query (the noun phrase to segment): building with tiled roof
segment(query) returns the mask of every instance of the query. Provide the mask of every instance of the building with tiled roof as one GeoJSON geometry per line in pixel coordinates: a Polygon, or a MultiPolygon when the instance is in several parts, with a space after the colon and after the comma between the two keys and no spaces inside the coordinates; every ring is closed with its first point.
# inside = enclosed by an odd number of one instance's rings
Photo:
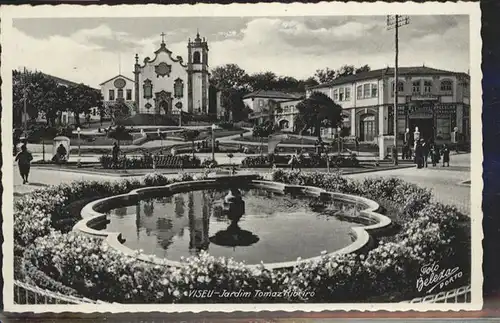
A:
{"type": "Polygon", "coordinates": [[[295,100],[300,100],[304,98],[306,94],[280,92],[280,91],[263,90],[259,90],[248,94],[243,97],[243,102],[247,108],[252,111],[249,116],[249,119],[254,121],[256,123],[261,123],[264,121],[269,120],[273,105],[279,105],[281,102],[295,100]]]}
{"type": "MultiPolygon", "coordinates": [[[[456,127],[462,139],[468,142],[470,137],[470,76],[466,73],[449,71],[422,66],[416,67],[399,67],[397,128],[400,139],[408,127],[412,134],[418,126],[421,138],[437,141],[450,141],[456,127]]],[[[344,118],[343,128],[349,128],[351,136],[356,136],[362,141],[376,141],[381,136],[394,135],[394,68],[384,68],[337,78],[331,82],[307,88],[307,97],[313,92],[321,92],[329,96],[335,102],[342,106],[344,118]]]]}

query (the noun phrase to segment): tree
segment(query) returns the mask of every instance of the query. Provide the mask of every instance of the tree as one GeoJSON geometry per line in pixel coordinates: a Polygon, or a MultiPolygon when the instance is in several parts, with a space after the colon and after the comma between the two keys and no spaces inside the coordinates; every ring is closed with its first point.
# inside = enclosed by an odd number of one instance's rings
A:
{"type": "Polygon", "coordinates": [[[108,137],[118,141],[118,145],[120,145],[120,141],[125,140],[131,140],[133,139],[132,136],[128,130],[122,125],[120,125],[108,133],[108,137]]]}
{"type": "Polygon", "coordinates": [[[321,127],[335,127],[341,124],[342,118],[342,107],[334,102],[330,97],[323,93],[317,92],[313,92],[309,98],[305,99],[298,104],[297,105],[298,112],[295,121],[301,128],[299,132],[302,135],[307,129],[313,129],[315,135],[321,140],[321,127]]]}
{"type": "Polygon", "coordinates": [[[45,112],[41,109],[47,107],[46,96],[53,97],[57,84],[41,72],[25,70],[21,71],[13,70],[13,119],[14,125],[19,126],[23,124],[23,119],[25,100],[26,98],[26,107],[27,117],[31,120],[36,120],[40,113],[45,112]]]}
{"type": "Polygon", "coordinates": [[[259,138],[260,142],[260,152],[262,155],[262,147],[264,138],[268,138],[274,131],[274,126],[273,122],[269,121],[267,121],[259,125],[254,125],[253,129],[252,130],[252,135],[255,137],[259,138]]]}
{"type": "Polygon", "coordinates": [[[199,137],[200,133],[200,131],[195,129],[187,129],[181,133],[181,136],[187,141],[191,141],[192,145],[192,149],[193,159],[195,158],[195,140],[199,137]]]}
{"type": "Polygon", "coordinates": [[[109,114],[111,118],[112,124],[119,124],[125,119],[130,116],[130,111],[129,106],[122,101],[117,101],[111,105],[109,105],[109,114]]]}
{"type": "Polygon", "coordinates": [[[232,89],[222,90],[221,101],[221,105],[224,107],[228,114],[232,116],[232,121],[238,122],[236,121],[246,120],[248,117],[248,110],[243,102],[243,96],[248,93],[244,90],[232,89]]]}
{"type": "Polygon", "coordinates": [[[89,114],[92,107],[96,107],[100,105],[101,97],[102,97],[100,91],[91,88],[83,84],[79,84],[68,89],[69,110],[74,114],[76,126],[80,126],[80,114],[89,114]]]}
{"type": "Polygon", "coordinates": [[[278,79],[275,73],[268,71],[267,72],[259,73],[255,73],[249,76],[249,84],[252,90],[252,91],[265,90],[274,90],[278,79]]]}
{"type": "Polygon", "coordinates": [[[336,72],[336,78],[343,77],[347,76],[352,75],[355,73],[355,69],[354,65],[342,65],[336,72]]]}
{"type": "Polygon", "coordinates": [[[365,72],[369,72],[371,69],[369,65],[367,64],[364,65],[358,68],[356,68],[356,74],[365,72]]]}
{"type": "Polygon", "coordinates": [[[327,83],[333,81],[336,77],[336,71],[328,68],[324,68],[326,69],[318,69],[314,75],[314,78],[320,83],[327,83]]]}
{"type": "Polygon", "coordinates": [[[248,75],[245,70],[241,68],[235,64],[226,64],[226,65],[215,67],[211,72],[210,83],[218,89],[220,90],[237,89],[244,89],[248,90],[248,75]]]}

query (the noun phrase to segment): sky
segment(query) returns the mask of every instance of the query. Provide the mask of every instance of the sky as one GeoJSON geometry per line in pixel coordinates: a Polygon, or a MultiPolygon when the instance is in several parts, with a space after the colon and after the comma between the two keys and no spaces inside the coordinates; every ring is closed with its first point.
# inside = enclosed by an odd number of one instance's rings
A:
{"type": "MultiPolygon", "coordinates": [[[[99,84],[119,74],[133,78],[134,55],[139,54],[141,63],[147,57],[154,58],[154,52],[161,43],[161,33],[165,33],[165,43],[175,56],[182,56],[186,62],[188,38],[195,38],[198,29],[201,37],[207,38],[209,46],[209,68],[231,63],[237,64],[249,73],[272,71],[278,75],[305,78],[313,76],[316,70],[328,67],[334,70],[347,63],[357,66],[368,64],[372,69],[383,68],[394,65],[394,30],[386,30],[386,16],[291,16],[287,17],[210,17],[102,18],[29,18],[13,20],[13,35],[15,50],[14,66],[34,69],[79,83],[84,83],[97,88],[99,84]]],[[[469,17],[465,15],[447,15],[419,16],[410,16],[410,24],[400,28],[399,57],[400,66],[426,66],[466,73],[469,69],[469,17]]]]}

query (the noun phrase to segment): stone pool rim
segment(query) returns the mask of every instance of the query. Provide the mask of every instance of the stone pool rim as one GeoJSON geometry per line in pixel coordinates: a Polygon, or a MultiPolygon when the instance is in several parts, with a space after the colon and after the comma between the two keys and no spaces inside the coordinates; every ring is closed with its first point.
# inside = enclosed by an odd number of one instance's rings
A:
{"type": "MultiPolygon", "coordinates": [[[[368,198],[347,194],[327,191],[318,187],[288,184],[259,179],[258,175],[236,175],[232,176],[219,176],[215,178],[178,182],[160,186],[152,186],[135,189],[128,193],[110,196],[88,203],[81,211],[82,220],[76,223],[72,230],[105,240],[113,248],[127,255],[148,263],[178,267],[185,265],[181,262],[146,254],[139,253],[139,250],[130,248],[121,243],[122,237],[120,232],[114,232],[93,229],[92,227],[107,220],[107,214],[99,212],[105,205],[108,209],[111,203],[122,202],[127,202],[132,204],[140,200],[148,194],[161,192],[168,196],[187,190],[195,190],[207,188],[213,188],[217,185],[225,184],[229,181],[236,181],[240,185],[244,183],[250,187],[264,189],[269,191],[290,192],[297,192],[310,196],[322,197],[339,200],[365,206],[366,207],[358,213],[363,217],[377,222],[369,225],[350,228],[356,237],[352,243],[345,247],[327,254],[329,256],[359,252],[367,249],[373,237],[384,233],[390,228],[392,221],[386,216],[377,212],[380,207],[378,203],[368,198]]],[[[290,261],[270,263],[263,263],[264,268],[272,270],[292,268],[301,264],[319,260],[325,255],[321,255],[303,259],[290,261]]],[[[247,264],[246,267],[261,267],[263,264],[247,264]]]]}

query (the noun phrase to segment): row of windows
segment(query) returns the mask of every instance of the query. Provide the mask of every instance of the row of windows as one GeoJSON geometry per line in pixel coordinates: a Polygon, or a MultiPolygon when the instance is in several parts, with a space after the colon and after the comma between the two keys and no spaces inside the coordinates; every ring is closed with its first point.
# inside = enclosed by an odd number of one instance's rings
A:
{"type": "Polygon", "coordinates": [[[368,84],[358,85],[357,88],[357,99],[361,99],[376,98],[378,95],[378,87],[377,83],[366,83],[368,84]]]}
{"type": "MultiPolygon", "coordinates": [[[[184,82],[179,78],[174,81],[174,97],[177,98],[181,98],[183,97],[184,87],[184,82]]],[[[147,79],[146,81],[145,79],[143,86],[144,94],[144,98],[149,99],[153,98],[153,86],[151,80],[147,79]]]]}
{"type": "MultiPolygon", "coordinates": [[[[432,93],[433,83],[431,80],[417,80],[412,82],[412,93],[415,94],[422,94],[420,93],[428,94],[432,93]]],[[[443,80],[440,84],[440,92],[453,92],[453,82],[450,80],[443,80]]],[[[404,84],[401,80],[398,83],[398,92],[404,92],[404,84]]],[[[392,83],[392,96],[394,96],[394,83],[392,83]]]]}
{"type": "Polygon", "coordinates": [[[343,88],[335,89],[333,91],[333,100],[336,101],[349,101],[351,97],[351,88],[347,87],[343,88]]]}
{"type": "MultiPolygon", "coordinates": [[[[114,89],[110,89],[109,92],[109,101],[114,101],[115,99],[115,91],[114,89]]],[[[117,92],[117,97],[118,99],[122,99],[124,98],[124,94],[123,89],[118,89],[117,92]]],[[[126,92],[126,100],[132,100],[132,91],[131,89],[127,89],[126,92]]]]}

